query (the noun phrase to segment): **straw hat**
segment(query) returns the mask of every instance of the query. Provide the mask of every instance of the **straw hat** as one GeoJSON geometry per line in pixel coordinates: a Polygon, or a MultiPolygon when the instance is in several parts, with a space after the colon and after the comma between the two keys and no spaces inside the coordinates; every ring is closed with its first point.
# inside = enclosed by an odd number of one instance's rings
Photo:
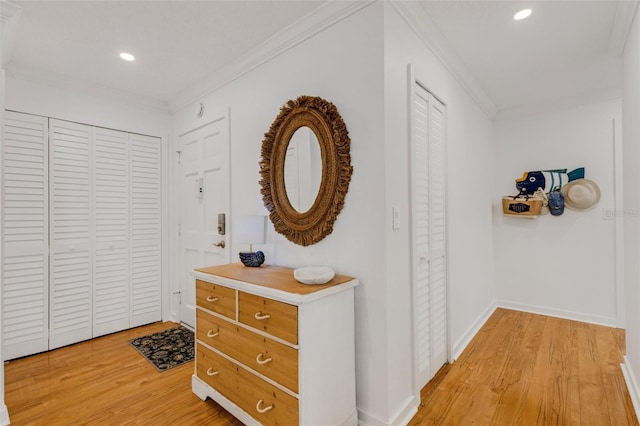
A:
{"type": "Polygon", "coordinates": [[[571,210],[584,211],[592,209],[600,201],[601,195],[600,190],[596,183],[588,179],[582,178],[565,184],[561,187],[561,191],[565,198],[564,202],[566,207],[571,210]]]}

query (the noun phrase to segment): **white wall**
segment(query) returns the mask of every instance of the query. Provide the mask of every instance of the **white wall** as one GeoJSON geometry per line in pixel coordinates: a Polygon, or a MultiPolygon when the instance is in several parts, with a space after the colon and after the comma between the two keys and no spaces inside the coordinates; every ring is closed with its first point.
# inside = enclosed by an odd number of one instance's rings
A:
{"type": "MultiPolygon", "coordinates": [[[[268,244],[258,248],[266,253],[266,263],[295,267],[314,265],[329,265],[339,273],[359,278],[361,284],[356,289],[357,404],[360,410],[378,418],[387,418],[390,409],[388,400],[389,378],[387,374],[388,366],[397,362],[388,355],[391,350],[388,340],[388,311],[385,251],[385,222],[386,218],[384,156],[383,99],[382,7],[380,3],[371,5],[307,40],[202,99],[206,113],[199,121],[188,107],[175,114],[175,128],[177,132],[207,121],[207,112],[229,107],[231,152],[231,221],[240,214],[266,214],[260,193],[258,164],[263,137],[285,102],[301,95],[320,96],[334,103],[346,123],[351,140],[351,157],[354,170],[344,208],[335,222],[333,233],[318,243],[308,247],[295,245],[270,229],[268,233],[268,244]]],[[[235,245],[231,237],[232,261],[237,261],[237,252],[242,248],[235,245]]],[[[407,323],[399,323],[400,328],[409,328],[407,323]]]]}
{"type": "Polygon", "coordinates": [[[390,381],[389,398],[392,407],[404,408],[409,402],[406,397],[413,395],[411,371],[407,366],[412,361],[408,352],[412,339],[411,330],[402,326],[411,322],[410,228],[409,176],[408,93],[407,65],[411,63],[416,78],[447,106],[447,181],[449,245],[449,316],[450,341],[455,357],[467,343],[471,333],[481,322],[494,301],[490,188],[476,178],[491,169],[492,123],[433,53],[409,27],[392,6],[385,3],[385,158],[386,218],[385,223],[388,291],[387,300],[395,316],[388,319],[390,351],[389,373],[396,378],[390,381]],[[401,230],[393,231],[391,225],[391,206],[399,206],[401,214],[401,230]]]}
{"type": "Polygon", "coordinates": [[[628,385],[637,413],[640,413],[640,406],[638,402],[640,377],[640,217],[640,154],[640,87],[640,21],[637,12],[626,44],[624,54],[623,111],[624,189],[624,211],[629,213],[624,216],[625,283],[626,303],[626,347],[625,370],[628,385]]]}
{"type": "Polygon", "coordinates": [[[88,91],[61,86],[57,87],[51,83],[40,82],[26,79],[19,76],[7,75],[5,108],[12,110],[103,127],[130,132],[160,137],[166,140],[170,130],[169,113],[139,107],[114,99],[91,95],[88,91]]]}
{"type": "Polygon", "coordinates": [[[492,185],[492,197],[494,204],[494,237],[498,304],[507,307],[612,326],[618,326],[625,319],[619,317],[617,306],[616,269],[616,220],[603,220],[603,208],[615,209],[614,188],[614,118],[619,124],[621,119],[621,99],[615,99],[555,110],[551,104],[548,111],[522,117],[495,121],[494,165],[487,173],[486,185],[492,185]],[[566,209],[561,216],[544,215],[536,219],[513,218],[502,214],[501,196],[517,194],[514,181],[526,171],[562,168],[572,169],[585,166],[585,177],[596,182],[601,190],[601,201],[594,209],[584,212],[577,212],[566,209]]]}

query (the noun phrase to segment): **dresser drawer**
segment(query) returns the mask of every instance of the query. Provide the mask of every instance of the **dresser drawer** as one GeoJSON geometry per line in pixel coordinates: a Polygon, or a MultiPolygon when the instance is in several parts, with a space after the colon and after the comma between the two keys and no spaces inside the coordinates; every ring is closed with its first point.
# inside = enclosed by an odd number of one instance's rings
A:
{"type": "Polygon", "coordinates": [[[234,391],[237,387],[237,374],[236,367],[233,363],[222,357],[198,343],[196,346],[196,375],[210,386],[223,395],[229,398],[234,395],[234,391]]]}
{"type": "Polygon", "coordinates": [[[219,350],[252,369],[257,371],[291,390],[296,393],[298,392],[298,350],[258,334],[198,309],[197,314],[197,339],[219,350]]]}
{"type": "Polygon", "coordinates": [[[197,305],[230,318],[235,319],[236,317],[236,291],[233,289],[199,280],[196,280],[196,303],[197,305]]]}
{"type": "Polygon", "coordinates": [[[239,290],[238,299],[238,320],[243,323],[294,344],[298,344],[298,310],[297,306],[246,293],[239,290]]]}
{"type": "Polygon", "coordinates": [[[298,400],[295,398],[242,368],[237,367],[237,393],[234,398],[234,402],[249,414],[261,423],[267,425],[295,425],[299,424],[299,411],[298,400]]]}

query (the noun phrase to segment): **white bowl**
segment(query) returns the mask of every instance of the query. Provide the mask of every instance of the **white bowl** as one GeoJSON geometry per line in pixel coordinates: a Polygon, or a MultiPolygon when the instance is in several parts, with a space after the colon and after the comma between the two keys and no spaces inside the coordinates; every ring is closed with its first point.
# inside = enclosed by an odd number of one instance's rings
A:
{"type": "Polygon", "coordinates": [[[334,270],[329,267],[325,266],[315,266],[313,267],[307,267],[295,269],[293,273],[296,280],[304,284],[324,284],[328,282],[333,278],[335,274],[334,270]]]}

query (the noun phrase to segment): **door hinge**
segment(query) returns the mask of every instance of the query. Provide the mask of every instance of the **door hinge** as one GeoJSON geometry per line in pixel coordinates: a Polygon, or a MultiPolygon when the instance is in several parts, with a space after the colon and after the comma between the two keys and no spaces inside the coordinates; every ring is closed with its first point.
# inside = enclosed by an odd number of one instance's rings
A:
{"type": "Polygon", "coordinates": [[[178,302],[179,304],[183,303],[181,301],[181,291],[176,291],[171,294],[176,295],[178,296],[178,302]]]}

